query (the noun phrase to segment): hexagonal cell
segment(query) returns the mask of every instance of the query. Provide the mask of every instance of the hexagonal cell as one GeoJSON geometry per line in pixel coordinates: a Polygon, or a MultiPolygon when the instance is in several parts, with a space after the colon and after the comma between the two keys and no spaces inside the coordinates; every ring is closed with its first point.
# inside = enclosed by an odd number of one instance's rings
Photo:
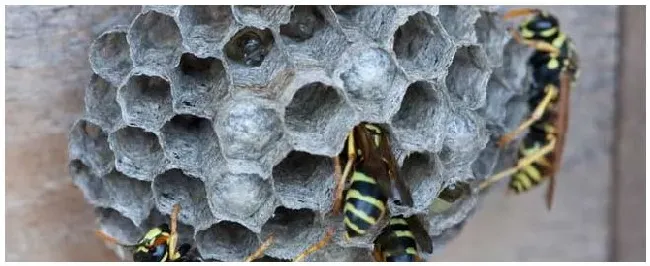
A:
{"type": "Polygon", "coordinates": [[[289,22],[280,26],[280,35],[298,43],[303,42],[313,37],[315,33],[327,26],[327,23],[323,15],[320,10],[323,7],[315,6],[294,6],[293,11],[289,22]]]}
{"type": "Polygon", "coordinates": [[[282,159],[289,151],[290,147],[285,138],[284,126],[278,112],[272,108],[272,104],[258,98],[244,95],[231,100],[217,116],[214,128],[218,135],[222,145],[223,154],[228,162],[229,170],[233,173],[247,173],[258,174],[264,178],[268,178],[272,166],[282,159]]]}
{"type": "Polygon", "coordinates": [[[323,200],[330,198],[330,192],[334,189],[335,183],[333,178],[333,162],[329,157],[318,156],[303,152],[293,151],[279,164],[273,168],[274,187],[278,197],[283,205],[292,209],[299,209],[306,208],[323,212],[327,212],[331,207],[331,200],[323,200]]]}
{"type": "Polygon", "coordinates": [[[478,201],[478,196],[474,195],[466,199],[453,205],[453,207],[443,213],[430,213],[427,215],[428,219],[428,231],[430,235],[435,237],[440,235],[447,230],[455,227],[464,222],[465,219],[474,212],[478,201]]]}
{"type": "Polygon", "coordinates": [[[443,84],[435,84],[425,81],[418,81],[409,85],[403,98],[399,110],[391,119],[396,138],[404,149],[411,150],[421,150],[438,151],[442,149],[442,144],[445,132],[433,130],[435,128],[446,123],[447,119],[448,100],[443,88],[439,88],[443,84]]]}
{"type": "Polygon", "coordinates": [[[528,64],[528,60],[522,60],[522,58],[529,58],[533,51],[526,46],[518,44],[513,38],[504,46],[503,59],[503,66],[495,69],[494,72],[503,77],[505,84],[507,81],[507,88],[518,94],[522,94],[528,90],[529,76],[526,74],[530,71],[530,67],[528,64]]]}
{"type": "Polygon", "coordinates": [[[265,28],[287,23],[289,21],[291,13],[294,7],[290,6],[256,5],[239,5],[235,6],[232,6],[232,11],[236,21],[243,25],[250,25],[259,28],[265,28]]]}
{"type": "Polygon", "coordinates": [[[172,106],[172,100],[169,82],[163,78],[158,76],[150,76],[142,74],[137,74],[130,77],[124,86],[120,88],[117,93],[117,100],[122,109],[122,115],[126,123],[132,126],[138,126],[152,131],[156,131],[173,115],[172,106]]]}
{"type": "Polygon", "coordinates": [[[132,63],[130,55],[129,45],[127,41],[126,34],[128,29],[125,27],[118,27],[107,31],[94,40],[90,48],[90,64],[94,72],[109,82],[114,86],[119,86],[123,81],[130,71],[132,67],[132,63]]]}
{"type": "Polygon", "coordinates": [[[416,79],[432,79],[442,76],[452,59],[451,55],[454,48],[453,42],[450,37],[442,28],[442,26],[438,19],[425,12],[419,12],[414,15],[409,16],[407,22],[399,27],[394,34],[393,50],[397,57],[398,62],[406,71],[408,75],[412,76],[416,79]]]}
{"type": "Polygon", "coordinates": [[[116,239],[117,239],[120,244],[133,245],[139,241],[144,232],[128,218],[123,216],[117,211],[113,209],[100,207],[95,209],[95,213],[98,219],[99,226],[99,230],[116,239]]]}
{"type": "Polygon", "coordinates": [[[453,38],[456,43],[465,44],[473,43],[477,42],[477,38],[474,24],[480,15],[479,10],[472,6],[459,6],[439,6],[439,18],[446,31],[453,38]]]}
{"type": "Polygon", "coordinates": [[[274,41],[273,35],[270,29],[260,29],[252,27],[245,27],[236,33],[224,47],[224,53],[229,59],[238,64],[250,67],[260,67],[273,47],[274,41]]]}
{"type": "Polygon", "coordinates": [[[393,6],[334,6],[333,9],[344,32],[352,39],[364,39],[376,42],[382,47],[389,47],[389,43],[390,36],[395,30],[397,15],[397,9],[393,6]]]}
{"type": "Polygon", "coordinates": [[[316,225],[316,214],[312,211],[308,209],[290,209],[280,206],[275,211],[273,216],[262,228],[261,238],[265,239],[272,234],[274,235],[274,243],[264,253],[277,258],[286,259],[291,259],[305,250],[311,245],[319,241],[327,230],[323,227],[316,225]]]}
{"type": "Polygon", "coordinates": [[[493,73],[490,78],[487,85],[487,94],[485,106],[476,111],[485,118],[488,131],[493,132],[503,132],[503,124],[507,114],[506,109],[506,105],[511,98],[515,95],[514,90],[510,89],[508,82],[499,75],[493,73]]]}
{"type": "Polygon", "coordinates": [[[181,58],[179,66],[175,69],[173,77],[173,84],[171,92],[173,101],[173,108],[176,113],[190,113],[205,117],[211,118],[216,114],[217,102],[227,95],[230,82],[227,74],[222,62],[214,57],[200,58],[191,53],[185,53],[181,58]]]}
{"type": "Polygon", "coordinates": [[[197,232],[195,237],[198,249],[204,259],[216,259],[222,261],[241,261],[246,257],[256,250],[261,243],[256,234],[247,229],[239,224],[227,221],[222,221],[213,225],[208,229],[197,232]]]}
{"type": "Polygon", "coordinates": [[[400,170],[400,176],[408,186],[412,194],[415,209],[425,209],[438,194],[433,192],[440,190],[443,180],[443,167],[439,159],[435,154],[427,153],[413,152],[407,156],[400,170]]]}
{"type": "Polygon", "coordinates": [[[487,56],[488,64],[493,67],[500,66],[503,61],[503,47],[510,37],[508,32],[505,27],[505,23],[499,19],[495,12],[480,11],[480,15],[475,24],[476,33],[478,41],[483,47],[487,56]]]}
{"type": "Polygon", "coordinates": [[[115,168],[119,171],[125,173],[130,176],[145,181],[152,181],[155,176],[162,172],[167,163],[162,149],[155,134],[147,132],[142,129],[133,127],[125,127],[109,135],[108,140],[111,148],[115,154],[115,168]]]}
{"type": "Polygon", "coordinates": [[[480,153],[478,157],[472,165],[472,170],[474,175],[477,180],[483,180],[488,177],[489,174],[492,173],[499,157],[500,157],[501,150],[494,145],[487,145],[480,153]]]}
{"type": "Polygon", "coordinates": [[[181,7],[178,17],[180,29],[184,44],[192,51],[197,54],[213,56],[218,56],[221,52],[215,51],[214,47],[221,47],[227,38],[229,32],[233,26],[233,17],[230,6],[221,5],[223,6],[185,6],[181,7]]]}
{"type": "Polygon", "coordinates": [[[170,161],[172,167],[180,168],[189,173],[204,179],[212,175],[211,169],[220,168],[224,163],[216,133],[213,131],[211,121],[191,115],[182,114],[174,116],[170,121],[169,120],[161,130],[161,142],[166,156],[170,161]]]}
{"type": "Polygon", "coordinates": [[[149,182],[140,181],[126,176],[119,172],[113,171],[107,175],[100,177],[91,173],[89,167],[85,165],[79,160],[73,160],[69,165],[69,169],[70,173],[73,177],[74,184],[84,193],[84,197],[92,204],[97,207],[112,208],[119,212],[124,216],[131,220],[134,224],[139,225],[146,219],[154,205],[149,182]]]}
{"type": "Polygon", "coordinates": [[[394,113],[399,107],[399,102],[407,86],[407,80],[403,73],[397,69],[396,63],[392,59],[389,53],[384,50],[377,48],[368,48],[362,45],[358,44],[349,48],[339,61],[339,65],[333,76],[338,77],[343,81],[343,89],[346,91],[347,97],[356,108],[360,110],[358,119],[366,121],[387,121],[392,113],[394,113]]]}
{"type": "Polygon", "coordinates": [[[86,165],[90,167],[95,175],[100,176],[107,174],[114,168],[114,155],[110,148],[107,140],[108,136],[100,127],[84,120],[79,120],[74,124],[70,134],[70,140],[68,148],[70,158],[78,159],[86,165]]]}
{"type": "Polygon", "coordinates": [[[445,80],[447,86],[452,95],[466,104],[470,109],[475,110],[485,105],[486,87],[492,70],[487,65],[487,60],[484,52],[481,46],[471,45],[459,47],[455,54],[452,65],[449,67],[447,76],[445,80]]]}
{"type": "Polygon", "coordinates": [[[471,164],[477,157],[481,150],[485,148],[489,138],[485,125],[485,121],[473,111],[456,106],[451,110],[449,119],[447,123],[447,133],[444,142],[442,151],[440,155],[444,165],[448,168],[452,166],[463,166],[471,164]]]}
{"type": "Polygon", "coordinates": [[[349,129],[353,126],[355,121],[353,120],[355,112],[345,101],[339,94],[340,89],[326,85],[321,82],[313,82],[303,86],[295,93],[291,102],[285,109],[285,121],[287,128],[293,136],[294,148],[301,150],[307,150],[314,154],[333,155],[339,152],[333,149],[331,144],[338,141],[343,138],[349,129]]]}
{"type": "Polygon", "coordinates": [[[178,216],[178,220],[192,226],[198,230],[203,230],[211,226],[216,220],[212,214],[207,201],[205,187],[202,181],[196,178],[187,175],[178,169],[171,169],[159,175],[155,178],[152,186],[157,208],[162,212],[167,214],[171,213],[172,206],[177,203],[180,205],[180,211],[178,216]]]}
{"type": "Polygon", "coordinates": [[[153,10],[149,10],[138,15],[133,22],[127,37],[133,61],[135,67],[151,70],[155,73],[164,73],[165,69],[173,68],[181,55],[182,49],[182,41],[180,32],[174,20],[171,16],[153,10]]]}
{"type": "Polygon", "coordinates": [[[271,180],[264,180],[259,175],[253,174],[238,174],[226,173],[217,177],[208,179],[205,183],[209,206],[217,219],[233,221],[238,223],[257,233],[261,231],[263,225],[270,217],[276,205],[276,201],[273,195],[271,180]]]}
{"type": "Polygon", "coordinates": [[[85,118],[103,128],[108,132],[113,132],[123,125],[121,110],[119,105],[116,100],[117,88],[107,81],[99,76],[93,73],[90,83],[86,89],[84,98],[85,106],[85,118]]]}

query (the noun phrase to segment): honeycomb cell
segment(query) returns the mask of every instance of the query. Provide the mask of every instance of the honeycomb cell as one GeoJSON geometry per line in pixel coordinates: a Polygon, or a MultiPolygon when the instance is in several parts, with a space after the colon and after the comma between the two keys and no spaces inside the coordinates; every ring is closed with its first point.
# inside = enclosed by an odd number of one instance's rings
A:
{"type": "Polygon", "coordinates": [[[169,120],[161,130],[161,139],[162,147],[171,164],[170,167],[179,168],[204,180],[213,173],[205,171],[216,168],[220,168],[224,163],[216,133],[212,130],[212,123],[207,119],[185,114],[175,115],[170,121],[169,120]]]}
{"type": "Polygon", "coordinates": [[[205,230],[198,231],[195,236],[197,247],[203,258],[210,259],[216,259],[222,261],[241,261],[251,253],[257,249],[261,242],[257,237],[255,233],[236,223],[226,221],[222,221],[205,230]]]}
{"type": "Polygon", "coordinates": [[[493,173],[495,167],[499,157],[500,157],[500,150],[494,145],[487,145],[485,149],[482,150],[477,158],[472,165],[472,170],[474,177],[478,180],[483,180],[487,178],[489,173],[493,173]]]}
{"type": "Polygon", "coordinates": [[[471,6],[439,6],[439,19],[447,32],[457,44],[465,44],[476,43],[477,41],[476,31],[474,27],[474,24],[480,15],[479,11],[475,8],[471,6]]]}
{"type": "Polygon", "coordinates": [[[100,177],[91,173],[89,167],[85,165],[79,160],[73,160],[69,166],[70,172],[73,177],[73,182],[84,194],[84,196],[89,202],[98,207],[111,208],[117,211],[122,215],[128,218],[136,225],[140,225],[147,217],[154,204],[149,182],[142,181],[131,178],[117,171],[113,171],[107,175],[100,177]]]}
{"type": "Polygon", "coordinates": [[[215,115],[218,104],[217,102],[227,95],[229,86],[229,81],[227,73],[221,61],[213,57],[203,58],[198,57],[191,53],[186,53],[182,55],[179,66],[175,68],[172,77],[172,85],[171,92],[174,112],[179,113],[187,113],[194,114],[198,116],[211,118],[215,115]]]}
{"type": "Polygon", "coordinates": [[[399,107],[399,100],[402,96],[407,86],[406,78],[402,72],[398,70],[396,64],[391,58],[390,53],[378,48],[370,48],[360,45],[355,45],[346,51],[340,61],[334,76],[340,77],[343,82],[343,87],[349,100],[359,112],[359,119],[363,121],[387,121],[392,113],[394,113],[399,107]]]}
{"type": "Polygon", "coordinates": [[[185,6],[181,7],[178,17],[181,35],[183,36],[183,43],[192,51],[197,54],[215,57],[221,53],[215,51],[214,47],[221,47],[227,39],[229,32],[233,26],[233,17],[231,7],[223,5],[221,6],[185,6]]]}
{"type": "Polygon", "coordinates": [[[419,12],[414,15],[409,16],[407,22],[399,27],[394,33],[393,44],[393,50],[397,57],[399,63],[409,75],[416,79],[430,79],[437,78],[443,75],[447,66],[451,63],[454,46],[450,36],[445,32],[437,18],[433,17],[425,12],[419,12]]]}
{"type": "Polygon", "coordinates": [[[515,95],[514,90],[512,90],[505,80],[495,73],[493,73],[490,78],[487,85],[487,93],[485,106],[478,110],[477,112],[486,119],[486,125],[489,131],[503,131],[503,124],[507,115],[506,108],[507,102],[515,95]]]}
{"type": "Polygon", "coordinates": [[[182,40],[180,32],[174,20],[171,16],[153,10],[149,10],[138,15],[132,24],[127,37],[134,66],[145,70],[154,71],[151,73],[163,73],[167,69],[174,67],[181,55],[182,51],[182,40]]]}
{"type": "Polygon", "coordinates": [[[155,176],[162,172],[167,162],[162,149],[155,134],[147,132],[142,129],[133,127],[125,127],[109,135],[108,140],[111,148],[115,154],[115,168],[119,171],[124,173],[131,177],[146,181],[152,181],[155,176]]]}
{"type": "Polygon", "coordinates": [[[70,158],[79,159],[85,165],[89,166],[95,175],[102,176],[109,173],[114,167],[114,156],[109,146],[107,139],[107,134],[98,126],[84,120],[79,120],[74,124],[70,134],[70,140],[68,149],[70,158]]]}
{"type": "Polygon", "coordinates": [[[250,230],[257,233],[261,231],[263,225],[270,217],[276,205],[276,201],[274,196],[270,179],[264,180],[259,175],[253,174],[238,174],[226,173],[222,175],[206,180],[206,190],[209,205],[215,217],[220,220],[227,220],[236,222],[246,227],[250,230]]]}
{"type": "Polygon", "coordinates": [[[449,67],[447,76],[445,80],[446,85],[453,96],[466,104],[468,108],[475,110],[485,105],[486,91],[486,87],[492,70],[487,65],[487,59],[484,52],[480,46],[471,45],[469,46],[461,46],[456,51],[452,65],[449,67]]]}
{"type": "Polygon", "coordinates": [[[260,67],[273,47],[274,41],[273,35],[270,29],[259,29],[252,27],[246,27],[237,32],[224,47],[224,52],[227,57],[234,62],[240,64],[250,67],[260,67]]]}
{"type": "Polygon", "coordinates": [[[323,8],[319,6],[294,6],[293,11],[289,22],[280,26],[280,34],[284,37],[288,38],[295,42],[303,42],[313,37],[315,33],[327,26],[327,22],[319,9],[323,8]]]}
{"type": "Polygon", "coordinates": [[[506,45],[503,52],[503,67],[495,68],[494,72],[502,78],[504,83],[508,85],[507,88],[508,88],[517,94],[524,94],[528,89],[529,78],[527,74],[529,71],[528,60],[523,60],[523,58],[528,58],[533,53],[527,46],[518,44],[513,38],[506,45]]]}
{"type": "Polygon", "coordinates": [[[118,211],[110,208],[104,208],[100,207],[95,209],[95,213],[98,219],[99,229],[100,230],[110,236],[118,240],[120,244],[133,245],[137,243],[144,233],[138,226],[134,225],[130,219],[121,215],[118,211]]]}
{"type": "Polygon", "coordinates": [[[89,57],[91,66],[93,71],[116,87],[120,85],[132,68],[132,64],[129,47],[126,36],[128,28],[124,27],[117,27],[103,33],[91,44],[89,57]]]}
{"type": "Polygon", "coordinates": [[[447,230],[458,226],[462,226],[463,221],[470,215],[474,212],[478,199],[476,196],[472,196],[454,205],[452,208],[441,214],[439,213],[430,213],[428,216],[428,231],[431,236],[435,237],[440,235],[447,230]]]}
{"type": "Polygon", "coordinates": [[[264,178],[269,177],[271,167],[287,154],[290,148],[285,138],[284,126],[278,112],[267,102],[258,98],[244,95],[230,101],[223,111],[218,113],[214,127],[222,143],[229,143],[221,148],[232,173],[247,173],[258,174],[264,178]]]}
{"type": "Polygon", "coordinates": [[[198,230],[203,230],[210,227],[216,220],[212,214],[207,201],[205,187],[203,182],[197,178],[192,177],[185,174],[180,169],[171,169],[158,176],[154,179],[152,188],[156,203],[157,208],[162,212],[167,214],[171,213],[173,205],[178,203],[180,206],[180,211],[178,216],[178,220],[192,226],[198,230]]]}
{"type": "Polygon", "coordinates": [[[442,144],[444,136],[444,131],[437,131],[431,129],[446,123],[447,117],[448,101],[447,96],[442,88],[441,84],[435,84],[425,81],[417,81],[409,85],[407,89],[399,110],[392,118],[393,131],[395,137],[403,148],[410,150],[423,150],[438,151],[442,149],[442,144]]]}
{"type": "Polygon", "coordinates": [[[305,250],[312,244],[318,242],[327,229],[315,226],[316,220],[316,216],[314,212],[308,209],[289,209],[282,206],[276,208],[273,217],[262,227],[261,238],[265,239],[272,234],[274,235],[274,242],[272,246],[264,252],[265,254],[282,259],[289,259],[293,258],[305,250]]]}
{"type": "Polygon", "coordinates": [[[473,111],[457,107],[452,107],[447,125],[447,132],[443,145],[453,153],[448,156],[444,156],[443,161],[446,166],[454,162],[472,162],[467,158],[475,158],[481,150],[485,148],[488,138],[485,124],[485,120],[481,118],[473,111]]]}
{"type": "Polygon", "coordinates": [[[330,191],[334,189],[335,184],[333,176],[333,162],[329,157],[318,156],[303,152],[293,151],[283,160],[273,168],[273,175],[275,191],[283,206],[293,209],[299,209],[306,208],[319,211],[323,213],[328,211],[331,208],[330,191]]]}
{"type": "Polygon", "coordinates": [[[483,47],[487,56],[489,66],[494,67],[502,66],[503,61],[503,46],[506,44],[510,37],[505,27],[505,23],[496,16],[494,16],[492,12],[481,11],[478,19],[475,24],[476,33],[478,41],[483,47]]]}
{"type": "Polygon", "coordinates": [[[365,6],[361,7],[349,6],[345,6],[345,8],[339,7],[333,8],[336,14],[339,22],[345,33],[351,39],[358,39],[364,41],[372,41],[377,43],[382,47],[390,47],[389,41],[390,37],[395,30],[397,17],[397,9],[393,6],[365,6]]]}
{"type": "Polygon", "coordinates": [[[172,106],[172,100],[169,82],[162,77],[137,74],[130,77],[124,86],[119,89],[117,93],[117,100],[122,109],[122,115],[126,123],[130,125],[144,128],[150,131],[156,131],[173,115],[172,106]]]}
{"type": "Polygon", "coordinates": [[[439,159],[435,154],[424,152],[413,152],[406,157],[400,171],[400,176],[407,184],[412,194],[415,209],[424,209],[436,196],[438,194],[433,192],[439,191],[442,185],[444,169],[439,159]]]}
{"type": "Polygon", "coordinates": [[[355,111],[345,101],[339,94],[340,89],[325,84],[321,82],[312,82],[299,88],[295,94],[291,102],[285,109],[285,122],[294,142],[294,148],[300,150],[305,150],[315,154],[333,155],[338,153],[338,149],[333,149],[331,144],[343,139],[348,130],[354,125],[355,111]]]}
{"type": "Polygon", "coordinates": [[[265,28],[272,27],[287,23],[290,19],[291,13],[294,8],[293,6],[267,5],[260,6],[246,5],[239,5],[235,6],[232,6],[232,12],[236,21],[240,24],[244,25],[248,25],[259,28],[265,28]]]}
{"type": "Polygon", "coordinates": [[[92,74],[90,83],[86,89],[85,94],[85,119],[98,125],[108,132],[113,132],[123,125],[122,116],[120,107],[116,100],[117,88],[107,81],[96,74],[92,74]]]}

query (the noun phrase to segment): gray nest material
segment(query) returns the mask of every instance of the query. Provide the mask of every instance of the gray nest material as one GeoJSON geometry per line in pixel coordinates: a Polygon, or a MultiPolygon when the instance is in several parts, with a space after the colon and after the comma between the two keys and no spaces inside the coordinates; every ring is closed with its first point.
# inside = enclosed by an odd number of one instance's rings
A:
{"type": "Polygon", "coordinates": [[[414,208],[390,206],[392,214],[421,214],[438,250],[454,237],[473,212],[479,199],[478,192],[445,213],[430,213],[429,206],[442,188],[457,181],[483,180],[507,154],[495,149],[495,136],[515,127],[525,114],[526,50],[512,41],[494,8],[459,6],[368,6],[362,7],[292,6],[147,6],[129,26],[118,26],[100,35],[91,45],[90,62],[94,73],[85,93],[85,114],[70,130],[70,174],[89,202],[96,207],[100,228],[124,243],[133,243],[149,228],[168,219],[173,203],[180,203],[180,239],[196,246],[203,258],[239,262],[272,233],[277,239],[265,255],[279,259],[290,259],[321,238],[327,226],[336,226],[339,232],[330,245],[310,256],[309,260],[370,261],[371,236],[344,244],[341,217],[328,217],[334,185],[332,158],[342,150],[346,133],[363,120],[379,124],[389,131],[392,147],[414,199],[414,208]],[[251,45],[244,40],[257,36],[251,45]]]}

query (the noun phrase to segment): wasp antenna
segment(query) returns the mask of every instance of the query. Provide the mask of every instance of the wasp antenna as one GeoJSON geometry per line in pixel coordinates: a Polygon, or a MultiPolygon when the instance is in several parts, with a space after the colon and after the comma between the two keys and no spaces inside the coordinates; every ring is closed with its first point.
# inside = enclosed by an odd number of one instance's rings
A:
{"type": "Polygon", "coordinates": [[[504,16],[503,14],[503,19],[507,20],[512,19],[518,17],[534,14],[539,12],[539,10],[530,8],[517,8],[515,9],[511,9],[505,12],[504,16]]]}

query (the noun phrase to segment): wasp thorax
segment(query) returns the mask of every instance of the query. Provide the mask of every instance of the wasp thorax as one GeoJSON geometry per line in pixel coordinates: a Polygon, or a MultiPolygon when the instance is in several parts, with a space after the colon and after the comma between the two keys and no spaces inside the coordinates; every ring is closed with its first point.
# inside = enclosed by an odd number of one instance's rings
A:
{"type": "Polygon", "coordinates": [[[270,50],[274,40],[271,31],[268,29],[262,30],[251,27],[247,27],[239,31],[226,45],[224,49],[226,54],[230,59],[248,66],[252,66],[257,67],[261,65],[270,50]]]}

